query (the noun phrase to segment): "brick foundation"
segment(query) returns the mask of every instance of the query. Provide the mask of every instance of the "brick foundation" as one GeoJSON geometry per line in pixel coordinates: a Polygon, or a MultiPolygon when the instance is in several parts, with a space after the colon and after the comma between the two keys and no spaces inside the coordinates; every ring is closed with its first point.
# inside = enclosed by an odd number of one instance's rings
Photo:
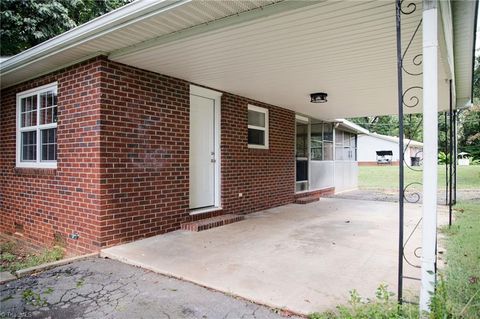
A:
{"type": "Polygon", "coordinates": [[[318,190],[308,191],[303,192],[294,194],[294,198],[295,200],[299,199],[303,197],[309,197],[311,196],[320,197],[329,195],[333,195],[335,192],[335,187],[329,187],[331,188],[326,188],[318,190]]]}
{"type": "Polygon", "coordinates": [[[245,219],[244,215],[227,214],[218,216],[181,224],[181,230],[192,231],[197,232],[213,228],[222,226],[240,221],[245,219]]]}

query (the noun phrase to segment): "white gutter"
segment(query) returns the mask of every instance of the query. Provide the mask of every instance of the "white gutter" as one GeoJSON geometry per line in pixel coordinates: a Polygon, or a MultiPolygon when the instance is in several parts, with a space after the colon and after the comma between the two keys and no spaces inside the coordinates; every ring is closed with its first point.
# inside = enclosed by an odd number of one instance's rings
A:
{"type": "Polygon", "coordinates": [[[345,119],[335,119],[334,122],[339,123],[346,128],[347,128],[356,132],[356,133],[363,134],[369,134],[370,132],[366,129],[352,122],[345,119]]]}
{"type": "MultiPolygon", "coordinates": [[[[380,134],[374,132],[372,133],[367,133],[369,136],[387,141],[397,143],[398,145],[399,141],[399,138],[396,136],[391,136],[380,134]]],[[[404,143],[405,145],[409,144],[409,146],[418,146],[423,147],[423,143],[421,142],[405,138],[404,139],[404,143]]]]}
{"type": "Polygon", "coordinates": [[[446,59],[445,68],[445,73],[449,79],[452,79],[452,92],[454,96],[453,98],[454,102],[456,100],[455,77],[455,65],[453,43],[453,21],[451,4],[450,0],[439,1],[439,12],[441,19],[439,34],[441,38],[443,45],[439,45],[442,52],[442,56],[446,59]]]}
{"type": "MultiPolygon", "coordinates": [[[[435,290],[436,275],[435,274],[436,252],[437,208],[437,185],[438,127],[438,32],[438,4],[437,0],[424,0],[423,3],[423,144],[424,142],[423,153],[424,157],[423,168],[422,240],[421,275],[420,307],[420,311],[428,313],[431,298],[435,290]]],[[[426,317],[422,313],[421,317],[426,317]]]]}
{"type": "Polygon", "coordinates": [[[163,0],[159,1],[149,0],[138,0],[131,3],[70,30],[40,44],[32,48],[26,50],[8,59],[0,64],[0,74],[4,75],[13,72],[19,68],[35,62],[40,59],[63,51],[111,32],[132,24],[162,12],[190,2],[192,0],[163,0]]]}

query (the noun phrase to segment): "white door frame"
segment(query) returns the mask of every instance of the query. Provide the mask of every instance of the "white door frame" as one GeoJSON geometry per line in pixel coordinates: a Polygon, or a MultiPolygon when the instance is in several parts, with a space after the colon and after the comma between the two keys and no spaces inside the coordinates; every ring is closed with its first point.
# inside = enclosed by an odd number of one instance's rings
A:
{"type": "MultiPolygon", "coordinates": [[[[311,149],[310,140],[310,135],[311,131],[310,120],[309,118],[298,114],[296,114],[295,117],[295,153],[296,151],[296,139],[297,127],[297,123],[301,123],[307,125],[307,158],[306,156],[308,174],[307,176],[308,180],[306,182],[307,184],[307,189],[302,191],[297,191],[296,187],[298,183],[304,183],[305,181],[297,182],[296,179],[297,172],[296,171],[296,166],[295,169],[295,181],[294,190],[295,194],[299,194],[309,192],[310,190],[311,173],[310,160],[311,149]]],[[[297,161],[296,153],[295,156],[295,165],[297,161]]]]}
{"type": "Polygon", "coordinates": [[[215,161],[214,166],[215,177],[214,184],[214,206],[205,209],[191,210],[190,215],[198,214],[221,209],[221,150],[220,146],[221,142],[221,99],[222,93],[220,92],[205,88],[194,85],[190,85],[190,95],[208,98],[214,100],[214,112],[215,116],[214,123],[215,128],[214,135],[214,147],[215,153],[214,157],[215,161]]]}

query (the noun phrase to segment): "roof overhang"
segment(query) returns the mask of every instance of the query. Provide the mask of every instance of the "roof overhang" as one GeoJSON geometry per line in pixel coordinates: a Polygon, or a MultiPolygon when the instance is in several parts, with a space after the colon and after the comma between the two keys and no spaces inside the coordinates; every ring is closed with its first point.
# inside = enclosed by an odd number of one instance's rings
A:
{"type": "MultiPolygon", "coordinates": [[[[136,1],[21,53],[1,63],[0,68],[2,89],[100,54],[106,55],[114,61],[187,80],[194,83],[284,107],[316,118],[330,120],[335,118],[396,113],[397,93],[395,13],[395,1],[283,1],[279,0],[217,1],[170,0],[166,1],[136,1]],[[310,104],[309,94],[320,91],[328,92],[328,103],[310,104]]],[[[467,105],[471,99],[474,37],[477,1],[453,1],[451,5],[442,4],[440,21],[439,110],[448,110],[448,78],[454,78],[457,106],[467,105]]],[[[421,1],[416,1],[417,9],[414,13],[401,17],[404,48],[421,20],[421,1]]],[[[421,32],[413,40],[405,59],[405,67],[412,70],[416,67],[413,58],[422,51],[421,32]]],[[[405,88],[421,86],[421,77],[404,76],[405,88]]],[[[416,107],[407,108],[407,112],[421,112],[421,100],[416,107]]],[[[422,93],[412,91],[418,97],[422,93]]]]}
{"type": "Polygon", "coordinates": [[[336,127],[345,130],[358,134],[369,134],[370,132],[366,129],[352,122],[345,119],[335,119],[336,127]]]}
{"type": "MultiPolygon", "coordinates": [[[[391,136],[380,134],[374,132],[370,132],[366,131],[368,132],[361,135],[369,136],[373,138],[375,138],[398,144],[399,142],[399,137],[395,136],[391,136]]],[[[423,147],[423,143],[418,141],[408,139],[404,139],[404,144],[405,146],[416,147],[423,147]]]]}

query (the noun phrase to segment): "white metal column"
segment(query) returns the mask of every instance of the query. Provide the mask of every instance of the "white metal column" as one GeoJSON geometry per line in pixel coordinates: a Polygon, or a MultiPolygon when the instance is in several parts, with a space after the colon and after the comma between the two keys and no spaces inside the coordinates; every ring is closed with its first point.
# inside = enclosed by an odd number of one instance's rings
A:
{"type": "Polygon", "coordinates": [[[438,14],[438,4],[437,0],[424,0],[423,3],[423,144],[424,142],[423,151],[424,156],[423,171],[423,198],[422,213],[423,217],[422,240],[421,279],[420,310],[428,312],[431,295],[434,291],[436,277],[435,273],[436,251],[437,207],[437,173],[438,111],[438,38],[437,30],[438,14]]]}

